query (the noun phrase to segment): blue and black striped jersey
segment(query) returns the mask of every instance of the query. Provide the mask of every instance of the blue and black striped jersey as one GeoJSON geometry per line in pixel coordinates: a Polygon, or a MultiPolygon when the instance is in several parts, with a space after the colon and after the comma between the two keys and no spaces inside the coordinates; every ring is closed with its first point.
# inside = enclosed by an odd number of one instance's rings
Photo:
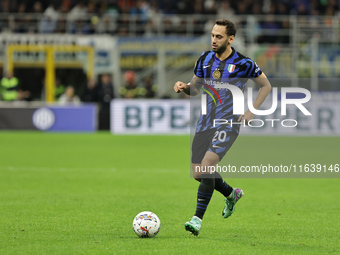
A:
{"type": "MultiPolygon", "coordinates": [[[[246,81],[250,78],[256,78],[262,74],[261,70],[254,61],[237,52],[233,47],[232,52],[229,57],[222,61],[217,58],[212,50],[204,52],[196,62],[194,70],[194,73],[197,77],[202,78],[202,86],[203,88],[205,83],[212,87],[219,83],[226,83],[237,86],[239,88],[244,91],[246,81]]],[[[230,121],[237,122],[238,116],[233,116],[233,100],[231,92],[229,90],[225,89],[218,90],[216,89],[221,100],[222,104],[219,101],[216,95],[212,93],[214,100],[211,96],[207,96],[207,115],[201,115],[197,123],[196,132],[200,132],[214,128],[213,123],[214,119],[225,119],[230,121]]],[[[234,125],[231,127],[227,127],[231,130],[239,131],[240,125],[234,125]]],[[[210,89],[206,88],[204,89],[208,90],[210,89]]]]}

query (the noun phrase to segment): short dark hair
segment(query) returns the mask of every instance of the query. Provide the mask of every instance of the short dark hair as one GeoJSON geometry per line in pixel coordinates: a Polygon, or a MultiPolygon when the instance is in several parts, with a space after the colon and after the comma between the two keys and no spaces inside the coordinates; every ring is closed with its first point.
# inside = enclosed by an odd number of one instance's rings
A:
{"type": "Polygon", "coordinates": [[[221,25],[226,27],[226,34],[229,36],[234,35],[235,37],[236,33],[236,27],[234,23],[229,20],[225,19],[219,19],[217,20],[216,20],[215,24],[217,25],[221,25]]]}

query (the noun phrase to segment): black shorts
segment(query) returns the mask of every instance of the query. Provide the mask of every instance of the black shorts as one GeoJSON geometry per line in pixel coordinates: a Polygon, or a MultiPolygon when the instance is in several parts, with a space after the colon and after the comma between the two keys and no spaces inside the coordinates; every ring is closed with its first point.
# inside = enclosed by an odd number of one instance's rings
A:
{"type": "Polygon", "coordinates": [[[208,150],[215,153],[219,156],[220,162],[236,139],[238,135],[235,131],[212,129],[210,129],[205,131],[196,133],[193,140],[192,147],[192,153],[191,162],[195,164],[200,164],[205,155],[208,150]]]}

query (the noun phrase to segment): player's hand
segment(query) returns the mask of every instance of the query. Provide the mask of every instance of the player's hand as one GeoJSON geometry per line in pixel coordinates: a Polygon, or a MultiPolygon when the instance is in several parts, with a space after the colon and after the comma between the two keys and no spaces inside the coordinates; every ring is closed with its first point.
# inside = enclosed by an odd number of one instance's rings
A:
{"type": "Polygon", "coordinates": [[[245,112],[244,115],[240,115],[239,119],[238,117],[238,122],[243,121],[244,121],[247,126],[248,124],[248,122],[253,119],[254,119],[254,114],[249,110],[245,112]]]}
{"type": "Polygon", "coordinates": [[[183,82],[179,81],[177,81],[174,86],[174,91],[177,93],[179,93],[183,91],[184,90],[189,88],[189,85],[183,82]]]}

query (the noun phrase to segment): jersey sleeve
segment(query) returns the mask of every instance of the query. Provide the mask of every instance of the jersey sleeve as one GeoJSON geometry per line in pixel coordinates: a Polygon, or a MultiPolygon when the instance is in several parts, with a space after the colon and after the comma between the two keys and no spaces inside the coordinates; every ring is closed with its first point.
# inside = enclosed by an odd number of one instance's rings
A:
{"type": "Polygon", "coordinates": [[[203,68],[202,69],[203,63],[203,59],[204,51],[201,56],[199,57],[201,58],[198,58],[195,64],[194,71],[194,73],[197,77],[202,78],[204,77],[203,68]]]}
{"type": "Polygon", "coordinates": [[[245,77],[248,78],[255,78],[261,75],[262,73],[262,71],[257,64],[257,63],[249,58],[247,58],[246,62],[245,77]]]}

